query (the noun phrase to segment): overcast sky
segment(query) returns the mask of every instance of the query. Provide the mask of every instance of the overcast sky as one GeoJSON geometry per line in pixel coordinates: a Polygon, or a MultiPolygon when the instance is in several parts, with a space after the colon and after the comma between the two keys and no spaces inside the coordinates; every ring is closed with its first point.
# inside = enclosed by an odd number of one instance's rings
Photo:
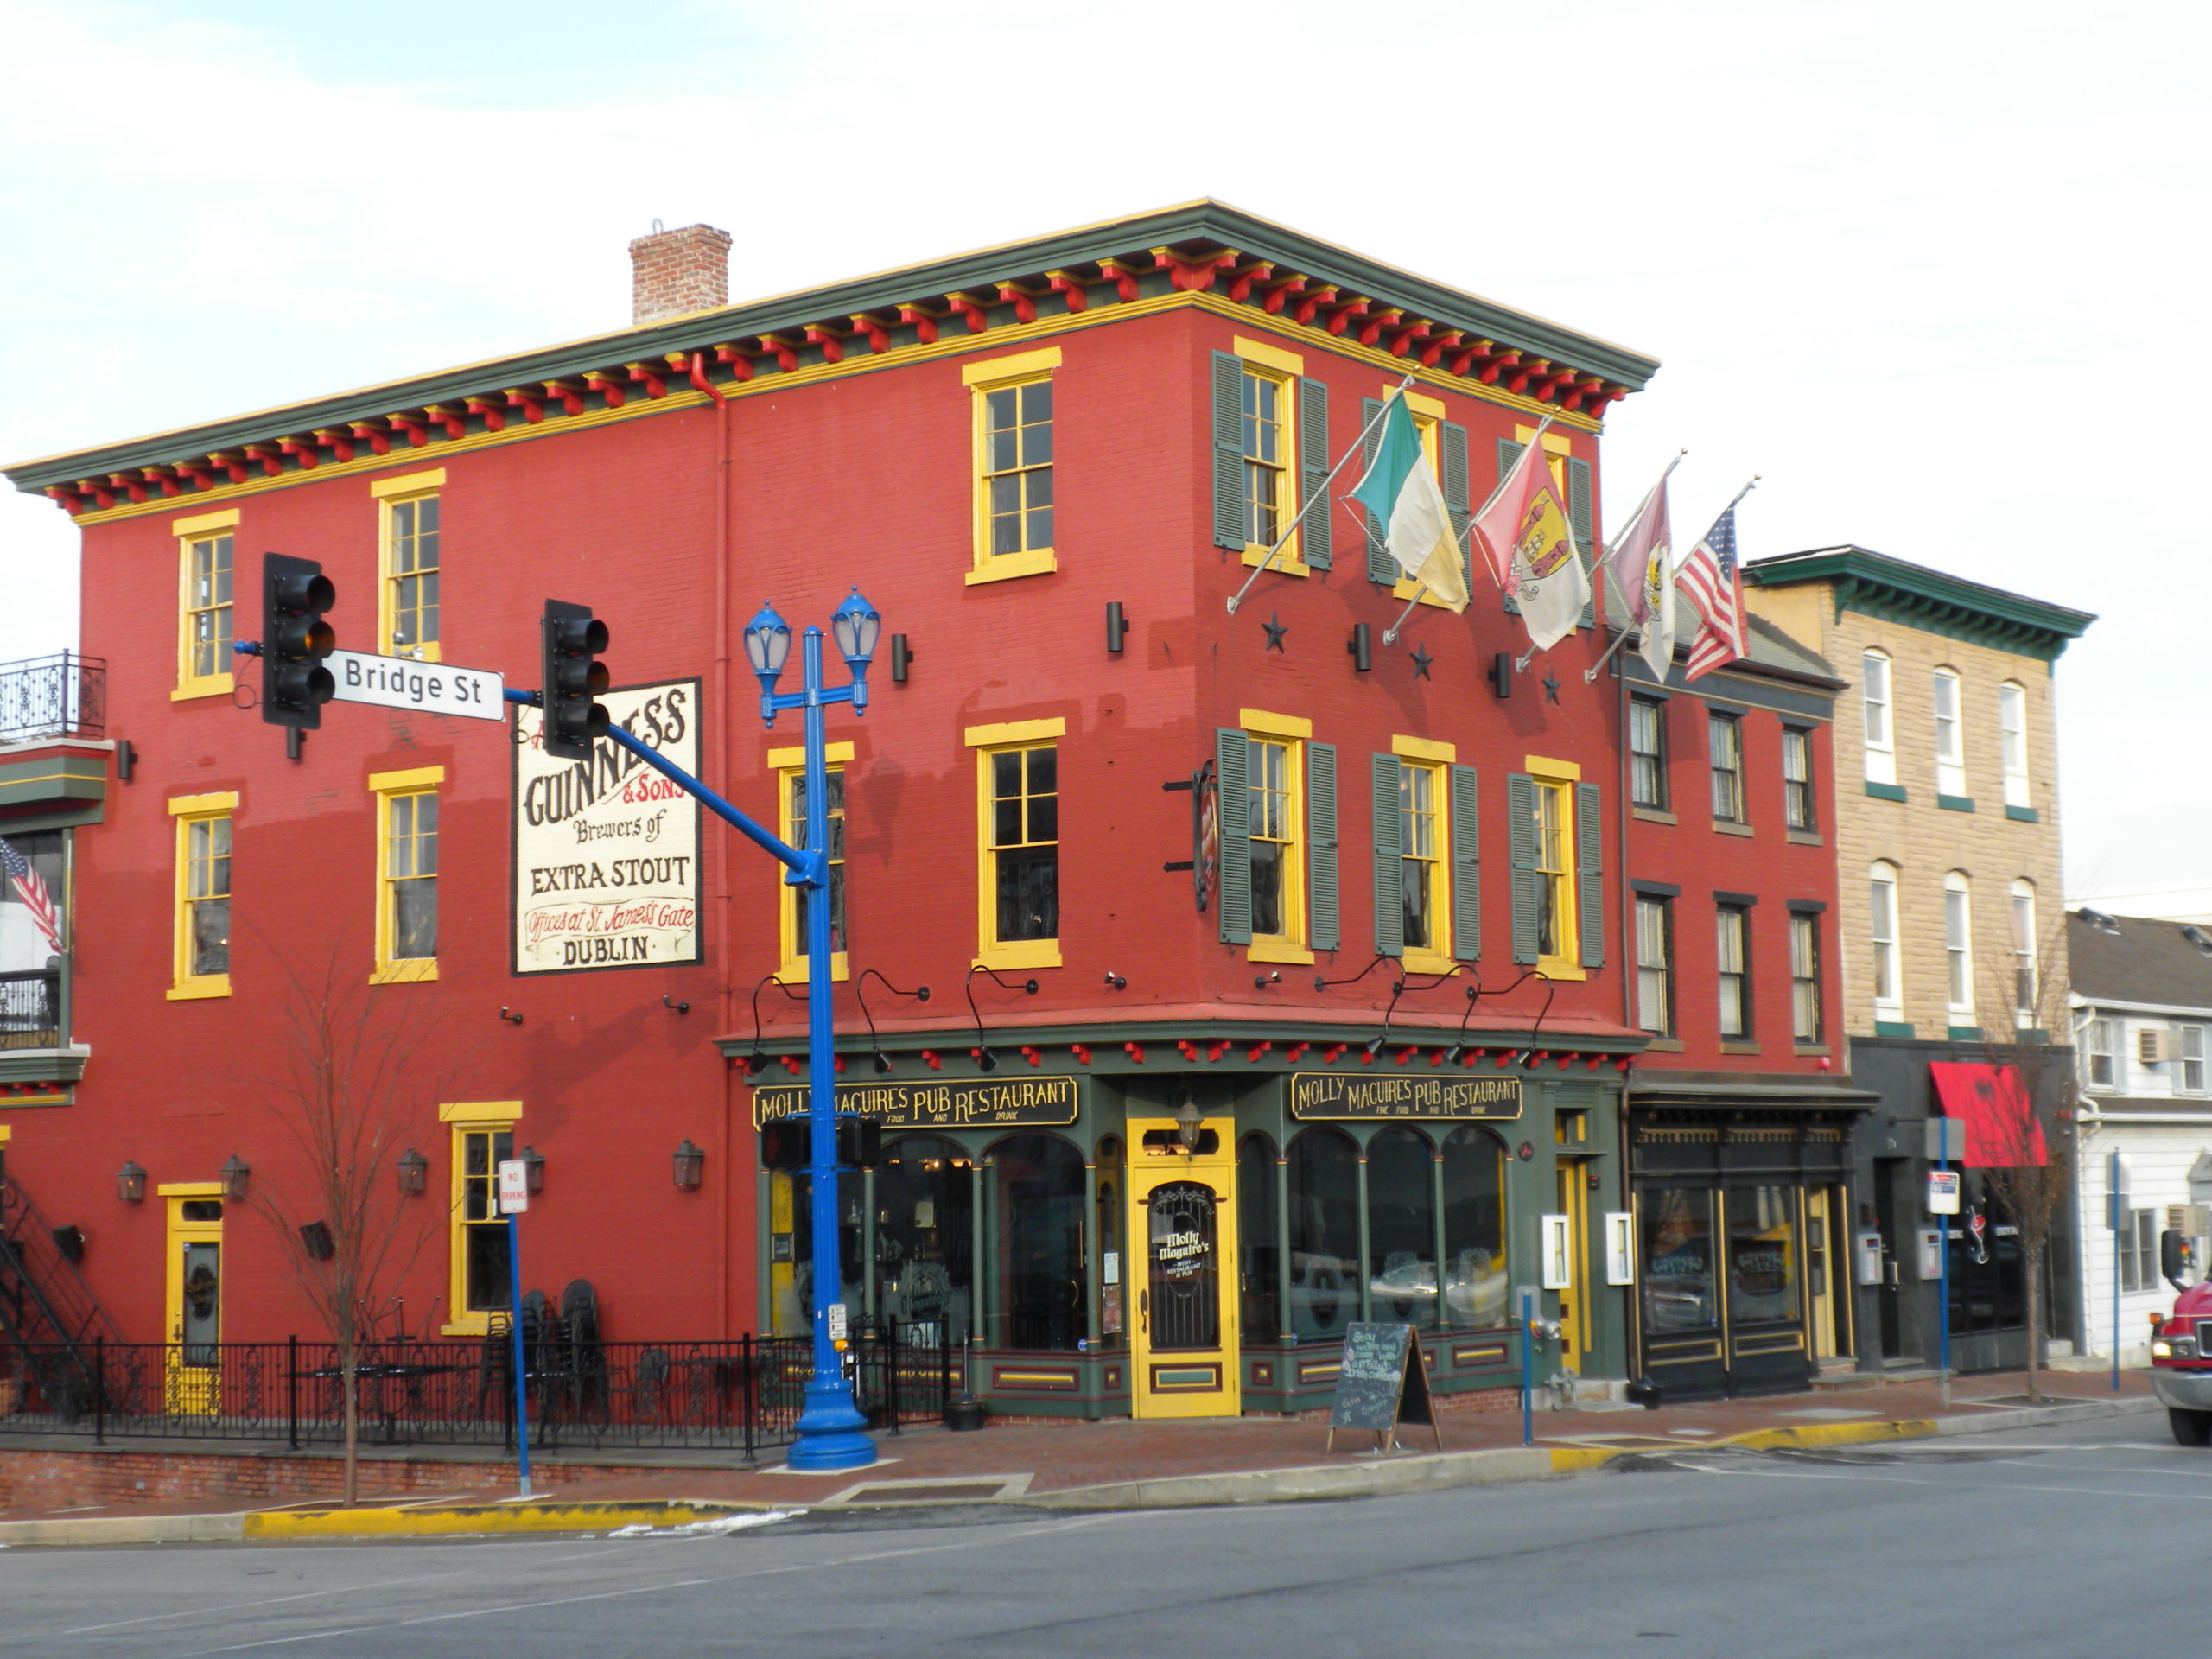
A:
{"type": "MultiPolygon", "coordinates": [[[[1847,541],[2101,615],[2059,665],[2069,893],[2206,883],[2212,782],[2199,491],[2205,444],[2208,10],[2201,4],[1564,3],[1342,4],[934,7],[847,0],[759,4],[385,0],[377,7],[1,2],[0,456],[13,461],[605,330],[627,321],[627,241],[659,219],[731,229],[734,298],[765,295],[1211,194],[1376,257],[1659,356],[1661,373],[1610,420],[1603,457],[1618,517],[1675,448],[1675,524],[1688,534],[1755,471],[1765,480],[1739,517],[1747,557],[1847,541]]],[[[0,661],[75,644],[75,533],[56,507],[11,494],[0,502],[0,661]]]]}

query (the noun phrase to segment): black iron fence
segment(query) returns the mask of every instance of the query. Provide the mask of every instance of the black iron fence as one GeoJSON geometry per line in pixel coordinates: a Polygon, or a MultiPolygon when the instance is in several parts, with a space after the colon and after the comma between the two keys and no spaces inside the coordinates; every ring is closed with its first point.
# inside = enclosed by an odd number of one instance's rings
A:
{"type": "Polygon", "coordinates": [[[57,971],[40,971],[0,974],[0,1050],[22,1048],[49,1048],[60,1046],[60,976],[57,971]]]}
{"type": "Polygon", "coordinates": [[[22,742],[47,737],[72,736],[99,737],[105,729],[105,660],[66,652],[56,655],[0,664],[0,744],[22,742]]]}
{"type": "MultiPolygon", "coordinates": [[[[293,1339],[284,1343],[22,1344],[0,1351],[0,1434],[84,1435],[99,1443],[115,1439],[227,1440],[328,1447],[344,1440],[344,1383],[335,1346],[293,1339]]],[[[723,1342],[606,1343],[525,1349],[524,1384],[534,1450],[696,1449],[737,1452],[747,1459],[793,1440],[812,1362],[808,1338],[745,1337],[723,1342]]],[[[365,1343],[357,1366],[360,1442],[371,1446],[443,1444],[513,1449],[516,1405],[512,1346],[503,1336],[480,1343],[365,1343]]],[[[901,1342],[917,1328],[861,1324],[849,1353],[857,1397],[873,1427],[894,1433],[904,1424],[938,1420],[957,1386],[958,1351],[901,1342]]]]}

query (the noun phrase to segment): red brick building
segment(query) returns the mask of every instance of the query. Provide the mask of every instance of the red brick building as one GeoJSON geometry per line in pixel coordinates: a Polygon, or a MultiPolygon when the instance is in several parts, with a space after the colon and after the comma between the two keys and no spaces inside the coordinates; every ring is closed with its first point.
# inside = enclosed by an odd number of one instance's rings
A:
{"type": "MultiPolygon", "coordinates": [[[[975,1345],[976,1386],[1009,1410],[1198,1414],[1325,1401],[1344,1324],[1362,1315],[1416,1324],[1440,1389],[1517,1382],[1521,1285],[1563,1326],[1538,1372],[1622,1380],[1641,1355],[1623,1087],[1632,1066],[1683,1068],[1679,1092],[1818,1084],[1821,1044],[1724,1034],[1701,1011],[1717,982],[1688,906],[1749,898],[1761,1019],[1791,1004],[1789,906],[1833,900],[1833,859],[1782,826],[1783,728],[1808,732],[1808,790],[1827,790],[1825,668],[1779,638],[1669,705],[1675,789],[1700,787],[1689,702],[1745,710],[1739,785],[1752,840],[1626,804],[1628,693],[1592,626],[1514,674],[1525,637],[1487,583],[1463,616],[1424,604],[1386,647],[1405,588],[1331,467],[1401,381],[1461,523],[1540,425],[1586,547],[1599,519],[1601,416],[1655,371],[1652,359],[1205,201],[753,304],[724,304],[720,234],[695,226],[639,243],[637,325],[600,339],[10,468],[83,524],[86,649],[107,664],[105,737],[73,742],[69,796],[40,782],[50,746],[0,754],[0,807],[53,840],[71,912],[53,1043],[0,1057],[8,1175],[52,1223],[81,1227],[83,1282],[136,1340],[280,1338],[309,1317],[261,1203],[300,1177],[269,1096],[302,993],[328,974],[410,1033],[439,1080],[410,1093],[380,1156],[420,1154],[427,1245],[400,1281],[410,1331],[468,1340],[505,1305],[503,1245],[479,1219],[488,1161],[526,1145],[543,1160],[524,1262],[532,1284],[591,1281],[610,1338],[683,1338],[804,1328],[806,1179],[761,1168],[756,1124],[792,1108],[804,1073],[802,930],[778,867],[606,749],[581,771],[547,761],[521,725],[337,702],[295,758],[251,709],[258,672],[226,642],[259,634],[259,554],[314,556],[338,586],[340,645],[418,664],[424,685],[467,667],[533,683],[541,601],[584,601],[610,626],[614,715],[765,822],[797,821],[797,730],[764,730],[737,634],[761,601],[815,626],[857,584],[885,618],[866,718],[832,711],[839,1047],[848,1105],[885,1126],[881,1160],[847,1177],[847,1293],[854,1309],[975,1345]],[[1635,894],[1678,887],[1669,1053],[1640,1062],[1635,894]],[[1306,502],[1296,537],[1233,614],[1224,605],[1306,502]],[[219,1187],[232,1156],[252,1170],[245,1205],[219,1187]],[[149,1172],[143,1202],[118,1196],[125,1164],[149,1172]]],[[[1797,1240],[1818,1176],[1797,1159],[1785,1180],[1797,1240]]]]}

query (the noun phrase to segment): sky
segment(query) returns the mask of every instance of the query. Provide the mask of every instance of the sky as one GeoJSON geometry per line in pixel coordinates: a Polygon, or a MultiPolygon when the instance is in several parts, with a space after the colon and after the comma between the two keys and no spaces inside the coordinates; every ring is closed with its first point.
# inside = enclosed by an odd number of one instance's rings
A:
{"type": "MultiPolygon", "coordinates": [[[[1679,448],[1672,502],[1680,533],[1760,474],[1738,519],[1746,557],[1847,542],[2100,614],[2058,665],[2068,894],[2212,883],[2212,690],[2189,632],[2209,601],[2186,457],[2207,453],[2206,121],[2212,17],[2202,5],[2005,3],[1404,0],[1382,15],[1308,3],[939,10],[865,0],[782,4],[387,2],[375,8],[0,0],[0,459],[14,461],[605,331],[628,321],[627,241],[659,219],[731,230],[733,299],[771,294],[1206,195],[1662,359],[1660,373],[1610,417],[1602,456],[1616,520],[1679,448]]],[[[75,532],[58,508],[10,493],[0,499],[0,662],[76,644],[75,532]]]]}

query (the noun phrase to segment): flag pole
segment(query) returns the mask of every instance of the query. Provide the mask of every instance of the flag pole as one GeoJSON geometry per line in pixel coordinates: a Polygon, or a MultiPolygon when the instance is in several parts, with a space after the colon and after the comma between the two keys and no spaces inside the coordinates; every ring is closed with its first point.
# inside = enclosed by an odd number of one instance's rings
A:
{"type": "MultiPolygon", "coordinates": [[[[1510,470],[1500,480],[1481,507],[1471,516],[1467,529],[1459,537],[1463,548],[1471,552],[1475,524],[1495,503],[1511,475],[1510,470]]],[[[1399,617],[1384,632],[1382,638],[1385,646],[1395,645],[1408,619],[1427,589],[1425,583],[1419,587],[1399,617]]],[[[1532,435],[1529,447],[1536,446],[1556,417],[1556,412],[1545,414],[1532,435]]]]}
{"type": "MultiPolygon", "coordinates": [[[[1293,519],[1236,594],[1226,600],[1227,612],[1233,616],[1256,579],[1267,569],[1316,503],[1327,501],[1329,486],[1355,453],[1363,448],[1367,435],[1386,416],[1389,400],[1386,397],[1382,406],[1325,477],[1319,487],[1305,500],[1293,519]]],[[[1395,391],[1402,395],[1417,378],[1418,369],[1408,372],[1395,391]]]]}
{"type": "MultiPolygon", "coordinates": [[[[1617,552],[1640,524],[1656,496],[1688,451],[1686,446],[1670,461],[1661,479],[1649,489],[1626,526],[1618,534],[1610,546],[1610,551],[1617,552]]],[[[1586,684],[1592,683],[1606,664],[1620,649],[1628,636],[1629,629],[1624,625],[1594,665],[1584,671],[1583,677],[1586,684]]],[[[1603,556],[1592,563],[1599,573],[1601,585],[1608,560],[1603,556]]]]}
{"type": "MultiPolygon", "coordinates": [[[[1757,486],[1764,474],[1754,474],[1715,518],[1700,542],[1710,537],[1714,527],[1757,486]]],[[[1698,613],[1700,632],[1707,626],[1709,620],[1701,607],[1697,606],[1693,599],[1693,608],[1698,613]]],[[[1739,610],[1738,620],[1740,635],[1740,625],[1741,618],[1739,610]]],[[[1728,660],[1737,660],[1734,656],[1728,660]]]]}

